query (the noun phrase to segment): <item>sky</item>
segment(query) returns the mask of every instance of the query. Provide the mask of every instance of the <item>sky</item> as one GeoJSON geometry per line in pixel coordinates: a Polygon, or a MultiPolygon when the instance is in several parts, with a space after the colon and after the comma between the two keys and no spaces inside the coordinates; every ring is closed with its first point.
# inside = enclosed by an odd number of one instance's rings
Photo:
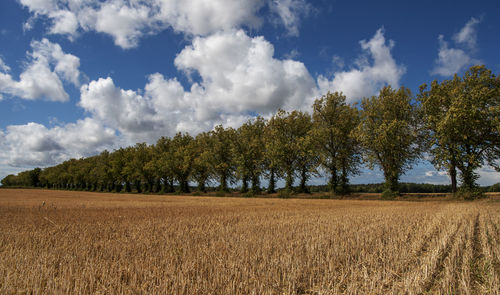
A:
{"type": "MultiPolygon", "coordinates": [[[[497,75],[500,71],[500,2],[487,0],[469,1],[415,1],[255,0],[1,0],[0,5],[0,178],[28,169],[55,165],[67,159],[85,157],[139,142],[153,143],[161,136],[172,136],[178,132],[197,133],[210,130],[217,124],[234,127],[257,115],[270,117],[279,109],[310,111],[313,101],[329,91],[342,91],[351,104],[376,94],[385,85],[409,87],[416,95],[421,84],[451,78],[454,73],[462,74],[473,64],[483,64],[497,75]]],[[[423,183],[450,183],[447,174],[423,160],[402,176],[401,181],[423,183]]],[[[352,178],[351,183],[383,182],[382,172],[363,169],[361,174],[352,178]]],[[[479,169],[481,186],[500,182],[500,174],[489,167],[479,169]]]]}

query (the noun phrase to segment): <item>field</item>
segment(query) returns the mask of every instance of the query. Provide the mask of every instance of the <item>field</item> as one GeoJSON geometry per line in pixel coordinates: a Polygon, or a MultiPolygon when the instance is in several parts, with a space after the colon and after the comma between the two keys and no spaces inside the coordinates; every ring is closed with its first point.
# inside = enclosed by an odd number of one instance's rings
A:
{"type": "Polygon", "coordinates": [[[486,200],[473,202],[429,201],[422,202],[353,200],[255,199],[181,196],[156,196],[37,190],[16,190],[0,189],[0,293],[69,294],[361,294],[500,294],[500,202],[486,200]]]}

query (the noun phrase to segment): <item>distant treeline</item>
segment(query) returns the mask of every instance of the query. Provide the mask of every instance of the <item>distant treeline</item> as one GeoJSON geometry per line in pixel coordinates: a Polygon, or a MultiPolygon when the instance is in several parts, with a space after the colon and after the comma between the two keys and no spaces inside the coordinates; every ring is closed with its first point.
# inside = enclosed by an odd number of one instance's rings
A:
{"type": "Polygon", "coordinates": [[[405,87],[394,89],[388,86],[381,89],[379,95],[363,99],[359,105],[349,105],[343,93],[328,93],[314,102],[312,114],[300,111],[279,111],[268,120],[258,117],[247,122],[237,129],[216,126],[213,131],[201,133],[194,137],[186,133],[178,133],[173,138],[161,137],[153,146],[142,143],[86,158],[69,160],[55,166],[42,169],[38,168],[5,177],[1,182],[4,187],[23,186],[101,191],[172,192],[176,190],[186,193],[193,189],[190,184],[197,184],[196,190],[204,192],[211,186],[217,186],[218,191],[228,191],[233,184],[241,183],[241,192],[260,193],[263,189],[260,182],[263,177],[268,181],[267,192],[275,192],[277,180],[282,179],[285,184],[284,191],[307,192],[312,189],[306,184],[311,177],[326,173],[330,181],[320,189],[339,194],[354,192],[383,192],[383,197],[392,197],[402,192],[457,192],[457,178],[461,184],[461,192],[476,196],[480,190],[476,182],[479,176],[476,171],[486,163],[500,171],[500,79],[483,66],[472,66],[462,78],[456,75],[453,79],[421,85],[419,93],[415,96],[405,87]],[[452,183],[448,186],[439,186],[427,184],[399,184],[399,177],[425,156],[439,170],[446,170],[452,183]],[[383,171],[385,183],[376,185],[349,185],[349,178],[359,173],[363,163],[370,168],[378,167],[383,171]],[[293,187],[297,179],[300,185],[293,187]]]}

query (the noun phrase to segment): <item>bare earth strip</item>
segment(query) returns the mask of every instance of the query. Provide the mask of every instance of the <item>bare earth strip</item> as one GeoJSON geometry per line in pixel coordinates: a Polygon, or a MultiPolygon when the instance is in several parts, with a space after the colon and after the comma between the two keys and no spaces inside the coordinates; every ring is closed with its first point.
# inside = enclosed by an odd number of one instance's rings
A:
{"type": "Polygon", "coordinates": [[[499,294],[500,203],[490,200],[475,202],[430,201],[422,202],[357,200],[257,199],[180,196],[157,196],[39,190],[16,190],[0,189],[0,293],[69,294],[499,294]]]}

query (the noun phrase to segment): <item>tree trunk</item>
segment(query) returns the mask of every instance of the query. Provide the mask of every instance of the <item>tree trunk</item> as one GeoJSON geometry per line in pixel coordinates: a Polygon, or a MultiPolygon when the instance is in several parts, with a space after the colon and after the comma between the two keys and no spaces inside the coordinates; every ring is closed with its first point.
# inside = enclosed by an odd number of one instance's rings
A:
{"type": "Polygon", "coordinates": [[[341,193],[344,194],[349,194],[349,185],[348,187],[349,182],[347,168],[345,161],[343,161],[342,166],[342,173],[340,179],[341,193]]]}
{"type": "Polygon", "coordinates": [[[465,190],[469,191],[473,191],[476,187],[475,181],[477,177],[472,169],[468,166],[461,169],[460,168],[461,174],[462,186],[465,190]]]}
{"type": "Polygon", "coordinates": [[[255,175],[253,175],[251,180],[252,184],[252,189],[251,187],[252,192],[256,193],[260,192],[260,188],[259,177],[255,175]]]}
{"type": "Polygon", "coordinates": [[[161,186],[160,179],[158,178],[156,179],[155,188],[155,193],[159,193],[161,190],[161,186]]]}
{"type": "Polygon", "coordinates": [[[248,179],[249,177],[245,175],[245,176],[242,177],[242,184],[241,191],[239,192],[244,193],[248,192],[248,179]]]}
{"type": "Polygon", "coordinates": [[[229,191],[228,190],[227,183],[227,176],[225,172],[220,175],[220,183],[219,190],[225,192],[229,191]]]}
{"type": "Polygon", "coordinates": [[[385,183],[386,189],[388,189],[393,192],[398,192],[399,190],[399,181],[398,183],[399,178],[397,174],[395,173],[389,172],[385,177],[385,183]]]}
{"type": "Polygon", "coordinates": [[[273,193],[277,192],[275,190],[275,172],[274,168],[271,168],[270,171],[270,176],[269,180],[268,189],[267,188],[268,193],[273,193]]]}
{"type": "Polygon", "coordinates": [[[168,182],[168,189],[167,191],[171,193],[175,191],[174,186],[174,180],[172,179],[171,178],[168,182]]]}
{"type": "Polygon", "coordinates": [[[189,193],[189,184],[187,180],[188,179],[183,179],[179,181],[180,189],[181,192],[184,193],[189,193]]]}
{"type": "Polygon", "coordinates": [[[331,166],[330,169],[330,179],[328,185],[329,191],[336,193],[337,191],[338,181],[337,170],[335,166],[331,166]]]}
{"type": "Polygon", "coordinates": [[[141,182],[140,180],[136,180],[135,183],[135,187],[137,191],[137,193],[142,193],[141,182]]]}
{"type": "Polygon", "coordinates": [[[205,181],[206,180],[199,180],[198,183],[198,188],[197,186],[198,191],[202,192],[206,192],[205,181]]]}
{"type": "Polygon", "coordinates": [[[454,165],[449,169],[449,173],[451,180],[451,191],[452,193],[456,193],[457,191],[457,176],[456,167],[454,165]]]}
{"type": "Polygon", "coordinates": [[[150,180],[147,180],[146,185],[146,192],[151,193],[153,190],[153,184],[154,182],[150,180]]]}
{"type": "Polygon", "coordinates": [[[299,192],[303,193],[307,193],[309,192],[306,186],[307,178],[307,168],[305,167],[304,166],[301,170],[301,177],[299,189],[299,192]]]}
{"type": "Polygon", "coordinates": [[[289,170],[286,174],[286,182],[285,189],[289,191],[291,191],[293,188],[293,171],[289,170]]]}

